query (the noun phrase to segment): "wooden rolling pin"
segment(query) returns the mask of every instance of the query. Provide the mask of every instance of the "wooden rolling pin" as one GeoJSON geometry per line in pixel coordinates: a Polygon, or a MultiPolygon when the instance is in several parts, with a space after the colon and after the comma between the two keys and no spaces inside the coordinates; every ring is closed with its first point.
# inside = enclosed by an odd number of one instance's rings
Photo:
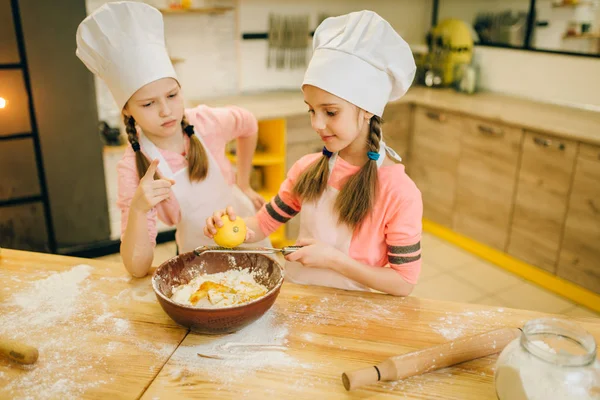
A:
{"type": "Polygon", "coordinates": [[[13,361],[23,364],[32,364],[36,362],[38,358],[39,354],[37,349],[19,342],[14,341],[3,338],[0,337],[0,355],[4,356],[13,361]]]}
{"type": "Polygon", "coordinates": [[[460,363],[491,355],[502,351],[507,344],[520,336],[521,330],[517,328],[503,328],[489,332],[452,341],[444,344],[389,358],[376,366],[343,373],[342,380],[346,390],[350,390],[381,381],[390,381],[399,380],[440,369],[460,363]]]}

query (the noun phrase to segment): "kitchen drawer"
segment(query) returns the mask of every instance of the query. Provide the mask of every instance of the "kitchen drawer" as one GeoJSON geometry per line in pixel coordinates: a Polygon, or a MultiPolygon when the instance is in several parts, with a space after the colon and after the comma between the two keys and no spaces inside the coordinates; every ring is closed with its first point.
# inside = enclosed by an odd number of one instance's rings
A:
{"type": "Polygon", "coordinates": [[[526,132],[524,140],[517,186],[517,190],[508,249],[508,253],[529,263],[555,274],[561,237],[562,236],[578,143],[532,132],[526,132]]]}
{"type": "Polygon", "coordinates": [[[416,107],[414,117],[414,129],[410,145],[410,152],[411,156],[408,166],[410,170],[410,175],[422,193],[425,217],[433,221],[451,228],[454,210],[457,178],[457,170],[460,154],[461,135],[465,129],[463,118],[457,115],[421,107],[416,107]]]}
{"type": "Polygon", "coordinates": [[[41,194],[33,143],[32,138],[25,138],[23,139],[17,139],[0,141],[0,201],[23,197],[37,196],[41,194]]]}
{"type": "Polygon", "coordinates": [[[572,190],[570,196],[565,228],[557,270],[557,275],[600,294],[600,159],[589,158],[587,151],[593,147],[581,144],[573,180],[572,190]]]}
{"type": "Polygon", "coordinates": [[[458,179],[455,212],[453,221],[454,230],[504,252],[508,237],[521,144],[524,132],[520,129],[475,119],[465,119],[466,129],[461,138],[461,153],[458,168],[458,179]]]}

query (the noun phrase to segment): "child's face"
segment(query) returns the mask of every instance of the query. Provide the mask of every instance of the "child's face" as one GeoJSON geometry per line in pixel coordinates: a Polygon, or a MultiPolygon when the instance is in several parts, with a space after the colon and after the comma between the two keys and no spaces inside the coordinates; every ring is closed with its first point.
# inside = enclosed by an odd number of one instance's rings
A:
{"type": "Polygon", "coordinates": [[[313,128],[320,136],[328,150],[332,152],[338,152],[356,143],[360,144],[360,148],[366,146],[366,137],[369,127],[369,120],[373,114],[368,113],[354,105],[332,94],[314,86],[308,85],[302,87],[305,102],[308,106],[311,119],[311,124],[313,128]]]}
{"type": "Polygon", "coordinates": [[[132,116],[145,133],[157,136],[165,137],[173,135],[181,130],[181,123],[184,112],[184,102],[180,87],[177,81],[172,78],[162,78],[144,86],[134,93],[125,107],[124,112],[128,115],[132,116]]]}

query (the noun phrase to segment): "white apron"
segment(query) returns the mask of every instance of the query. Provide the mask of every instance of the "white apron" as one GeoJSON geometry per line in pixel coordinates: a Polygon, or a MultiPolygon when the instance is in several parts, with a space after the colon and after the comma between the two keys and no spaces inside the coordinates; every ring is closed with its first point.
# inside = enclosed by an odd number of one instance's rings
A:
{"type": "MultiPolygon", "coordinates": [[[[332,246],[348,255],[353,232],[346,224],[339,224],[337,215],[334,206],[339,191],[328,185],[318,201],[302,204],[299,238],[306,239],[314,239],[332,246]]],[[[371,291],[368,287],[357,282],[329,268],[318,268],[306,267],[297,262],[287,262],[285,268],[285,278],[290,282],[306,285],[317,285],[349,290],[371,291]]],[[[388,153],[391,158],[401,161],[400,157],[382,141],[380,141],[379,159],[377,161],[378,168],[382,165],[388,153]]],[[[329,159],[329,174],[333,170],[337,157],[337,152],[329,159]]]]}
{"type": "MultiPolygon", "coordinates": [[[[223,209],[231,205],[239,216],[243,218],[256,215],[256,211],[250,199],[241,191],[237,185],[229,185],[222,174],[219,166],[199,134],[195,134],[204,148],[208,158],[208,174],[202,182],[190,182],[187,166],[174,174],[158,149],[141,131],[139,134],[141,147],[151,160],[155,159],[159,160],[158,170],[163,177],[174,180],[175,184],[171,188],[179,204],[181,215],[180,221],[176,226],[176,240],[180,253],[189,252],[199,246],[205,246],[215,245],[214,240],[206,237],[203,232],[206,221],[215,211],[223,209]]],[[[260,246],[271,246],[268,238],[256,244],[260,246]]]]}

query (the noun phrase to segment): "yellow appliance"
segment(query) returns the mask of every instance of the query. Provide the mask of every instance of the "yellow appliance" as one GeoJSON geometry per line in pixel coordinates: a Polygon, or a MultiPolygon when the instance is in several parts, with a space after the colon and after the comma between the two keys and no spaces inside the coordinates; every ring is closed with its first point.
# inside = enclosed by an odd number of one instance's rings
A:
{"type": "Polygon", "coordinates": [[[428,33],[427,38],[429,50],[425,67],[426,72],[435,73],[440,76],[436,81],[435,86],[448,86],[462,77],[456,75],[462,70],[458,66],[465,64],[470,64],[472,59],[473,51],[473,38],[469,26],[463,21],[456,19],[446,19],[441,22],[428,33]]]}

